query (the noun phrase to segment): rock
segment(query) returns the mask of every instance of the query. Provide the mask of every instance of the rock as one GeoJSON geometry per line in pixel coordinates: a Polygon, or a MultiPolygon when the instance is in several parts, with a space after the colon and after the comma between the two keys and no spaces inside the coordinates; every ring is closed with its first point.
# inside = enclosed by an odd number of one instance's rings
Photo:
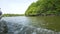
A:
{"type": "Polygon", "coordinates": [[[0,21],[0,34],[6,34],[8,32],[8,28],[6,22],[7,21],[1,20],[0,21]]]}

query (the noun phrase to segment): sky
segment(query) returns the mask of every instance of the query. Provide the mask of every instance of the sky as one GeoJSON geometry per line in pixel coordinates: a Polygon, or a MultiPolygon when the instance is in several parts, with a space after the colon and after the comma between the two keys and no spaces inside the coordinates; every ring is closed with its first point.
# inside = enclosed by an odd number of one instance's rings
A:
{"type": "Polygon", "coordinates": [[[36,0],[0,0],[0,6],[1,10],[3,13],[4,14],[24,14],[27,9],[31,3],[38,1],[36,0]]]}

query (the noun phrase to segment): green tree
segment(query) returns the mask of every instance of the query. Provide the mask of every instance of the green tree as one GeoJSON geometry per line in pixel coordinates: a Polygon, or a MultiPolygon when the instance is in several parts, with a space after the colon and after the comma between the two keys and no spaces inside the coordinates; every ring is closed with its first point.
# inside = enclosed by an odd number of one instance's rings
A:
{"type": "Polygon", "coordinates": [[[28,8],[25,13],[25,15],[60,15],[60,0],[39,0],[37,1],[32,3],[28,8]]]}

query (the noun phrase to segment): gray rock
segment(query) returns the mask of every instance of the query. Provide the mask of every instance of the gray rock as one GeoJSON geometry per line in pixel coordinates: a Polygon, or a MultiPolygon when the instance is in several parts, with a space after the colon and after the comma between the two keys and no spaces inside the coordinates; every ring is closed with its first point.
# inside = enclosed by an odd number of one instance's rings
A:
{"type": "Polygon", "coordinates": [[[6,34],[8,32],[8,28],[6,22],[7,21],[1,20],[0,21],[0,34],[6,34]]]}

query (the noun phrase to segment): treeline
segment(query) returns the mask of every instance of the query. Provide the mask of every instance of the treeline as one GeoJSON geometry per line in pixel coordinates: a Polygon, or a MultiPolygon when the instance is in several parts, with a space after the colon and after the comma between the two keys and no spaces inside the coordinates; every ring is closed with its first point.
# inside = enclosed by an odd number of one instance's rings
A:
{"type": "Polygon", "coordinates": [[[16,16],[24,16],[24,14],[3,14],[3,17],[7,17],[16,16]]]}
{"type": "Polygon", "coordinates": [[[26,16],[38,16],[43,15],[41,16],[53,15],[60,15],[60,0],[39,0],[37,1],[32,3],[28,8],[25,13],[26,16]]]}

